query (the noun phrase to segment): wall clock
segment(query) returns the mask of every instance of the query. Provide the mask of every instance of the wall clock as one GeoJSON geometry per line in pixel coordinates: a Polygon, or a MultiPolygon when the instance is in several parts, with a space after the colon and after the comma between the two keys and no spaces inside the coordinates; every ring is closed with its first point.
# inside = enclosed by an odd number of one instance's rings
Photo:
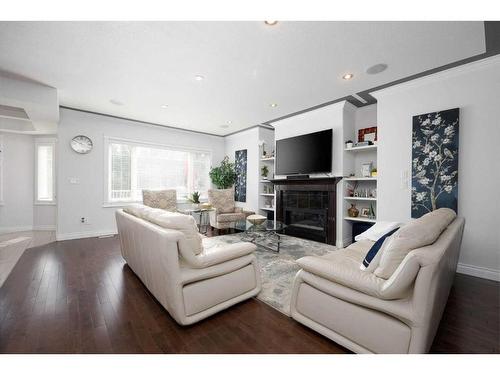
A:
{"type": "Polygon", "coordinates": [[[71,148],[76,152],[80,154],[85,154],[89,153],[92,149],[93,148],[93,144],[90,138],[86,136],[82,135],[76,135],[71,141],[71,148]]]}

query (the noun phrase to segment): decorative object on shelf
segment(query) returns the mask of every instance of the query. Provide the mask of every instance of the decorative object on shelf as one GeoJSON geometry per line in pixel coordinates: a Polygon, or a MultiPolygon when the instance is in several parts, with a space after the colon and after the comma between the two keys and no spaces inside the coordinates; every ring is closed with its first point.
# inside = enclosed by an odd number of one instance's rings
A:
{"type": "Polygon", "coordinates": [[[269,172],[269,168],[265,165],[261,167],[261,175],[263,178],[267,178],[269,172]]]}
{"type": "Polygon", "coordinates": [[[370,204],[368,215],[369,218],[371,219],[375,219],[376,217],[376,216],[373,204],[370,204]]]}
{"type": "Polygon", "coordinates": [[[457,212],[458,186],[459,108],[413,116],[412,147],[412,169],[411,214],[412,218],[418,218],[427,213],[443,207],[450,208],[457,212]]]}
{"type": "Polygon", "coordinates": [[[235,170],[236,174],[235,191],[235,202],[246,202],[247,178],[247,149],[235,151],[235,170]]]}
{"type": "Polygon", "coordinates": [[[377,198],[377,189],[372,189],[370,192],[370,197],[375,198],[377,198]]]}
{"type": "Polygon", "coordinates": [[[211,168],[209,175],[213,184],[219,189],[226,189],[230,188],[235,184],[236,178],[235,165],[229,161],[229,157],[225,156],[219,167],[211,168]]]}
{"type": "Polygon", "coordinates": [[[362,164],[361,169],[361,173],[362,177],[371,177],[371,173],[372,163],[370,162],[368,163],[366,163],[362,164]]]}
{"type": "Polygon", "coordinates": [[[201,194],[198,192],[196,191],[191,194],[191,196],[187,199],[194,205],[198,208],[200,203],[200,198],[201,194]]]}
{"type": "Polygon", "coordinates": [[[373,168],[371,171],[371,177],[377,177],[377,168],[373,168]]]}
{"type": "Polygon", "coordinates": [[[353,183],[355,184],[349,184],[349,182],[346,186],[346,195],[349,197],[353,197],[355,196],[355,192],[358,185],[358,183],[357,181],[353,183]]]}
{"type": "Polygon", "coordinates": [[[367,207],[363,207],[362,209],[361,207],[360,217],[363,217],[368,218],[369,216],[370,210],[371,209],[367,207]]]}
{"type": "Polygon", "coordinates": [[[361,142],[376,142],[377,140],[377,128],[376,126],[374,127],[364,128],[358,130],[358,143],[361,142]]]}
{"type": "Polygon", "coordinates": [[[351,140],[349,140],[345,142],[345,146],[348,150],[349,149],[353,147],[353,141],[351,140]]]}
{"type": "Polygon", "coordinates": [[[72,149],[77,153],[81,154],[85,154],[89,153],[92,149],[93,148],[93,144],[90,138],[86,136],[82,135],[77,135],[71,140],[70,144],[72,149]]]}
{"type": "Polygon", "coordinates": [[[253,215],[249,215],[247,218],[247,219],[251,224],[256,225],[260,225],[264,223],[267,219],[265,216],[255,214],[253,215]]]}
{"type": "Polygon", "coordinates": [[[359,213],[359,211],[356,207],[354,203],[351,203],[351,207],[347,210],[349,218],[350,217],[358,217],[359,213]]]}
{"type": "Polygon", "coordinates": [[[369,141],[364,141],[366,142],[359,142],[355,143],[353,148],[364,147],[373,145],[373,142],[369,141]]]}

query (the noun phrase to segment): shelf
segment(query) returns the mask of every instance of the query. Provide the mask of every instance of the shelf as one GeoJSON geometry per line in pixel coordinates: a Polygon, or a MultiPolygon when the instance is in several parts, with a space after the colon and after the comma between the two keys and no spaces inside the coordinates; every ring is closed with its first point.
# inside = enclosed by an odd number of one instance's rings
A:
{"type": "Polygon", "coordinates": [[[264,161],[273,161],[276,159],[273,157],[269,158],[262,158],[259,160],[264,161]]]}
{"type": "Polygon", "coordinates": [[[371,201],[376,201],[377,199],[378,198],[368,197],[344,197],[345,200],[354,200],[371,201]]]}
{"type": "Polygon", "coordinates": [[[272,183],[272,181],[268,180],[260,180],[260,183],[272,183]]]}
{"type": "Polygon", "coordinates": [[[262,196],[274,197],[274,193],[260,193],[261,197],[262,196]]]}
{"type": "Polygon", "coordinates": [[[275,209],[274,208],[270,208],[262,207],[259,209],[267,211],[273,211],[273,213],[275,209]]]}
{"type": "Polygon", "coordinates": [[[377,177],[346,177],[342,180],[347,181],[377,181],[377,177]]]}
{"type": "Polygon", "coordinates": [[[370,145],[366,146],[362,146],[358,147],[347,148],[343,149],[348,152],[364,151],[375,150],[377,149],[377,145],[370,145]]]}
{"type": "Polygon", "coordinates": [[[344,217],[345,220],[360,222],[376,223],[376,219],[365,218],[361,217],[344,217]]]}

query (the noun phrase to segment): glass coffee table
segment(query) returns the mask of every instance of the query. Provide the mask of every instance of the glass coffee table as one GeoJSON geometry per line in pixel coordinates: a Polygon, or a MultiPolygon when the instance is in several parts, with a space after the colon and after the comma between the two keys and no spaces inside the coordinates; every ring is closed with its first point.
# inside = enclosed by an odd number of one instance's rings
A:
{"type": "Polygon", "coordinates": [[[267,220],[263,223],[259,225],[255,225],[246,220],[242,220],[235,223],[235,229],[245,232],[242,238],[242,241],[252,242],[274,252],[280,252],[281,237],[279,233],[286,228],[285,224],[279,221],[267,220]]]}

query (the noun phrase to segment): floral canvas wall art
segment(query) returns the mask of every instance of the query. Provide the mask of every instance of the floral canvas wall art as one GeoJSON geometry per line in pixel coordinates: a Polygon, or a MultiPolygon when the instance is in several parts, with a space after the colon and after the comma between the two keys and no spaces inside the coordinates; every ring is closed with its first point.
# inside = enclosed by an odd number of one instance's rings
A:
{"type": "Polygon", "coordinates": [[[235,169],[237,176],[235,187],[235,201],[240,202],[246,202],[247,177],[247,149],[235,151],[235,169]]]}
{"type": "Polygon", "coordinates": [[[416,218],[442,207],[450,208],[457,211],[458,183],[459,108],[419,115],[413,117],[412,148],[412,180],[411,203],[411,218],[416,218]]]}

